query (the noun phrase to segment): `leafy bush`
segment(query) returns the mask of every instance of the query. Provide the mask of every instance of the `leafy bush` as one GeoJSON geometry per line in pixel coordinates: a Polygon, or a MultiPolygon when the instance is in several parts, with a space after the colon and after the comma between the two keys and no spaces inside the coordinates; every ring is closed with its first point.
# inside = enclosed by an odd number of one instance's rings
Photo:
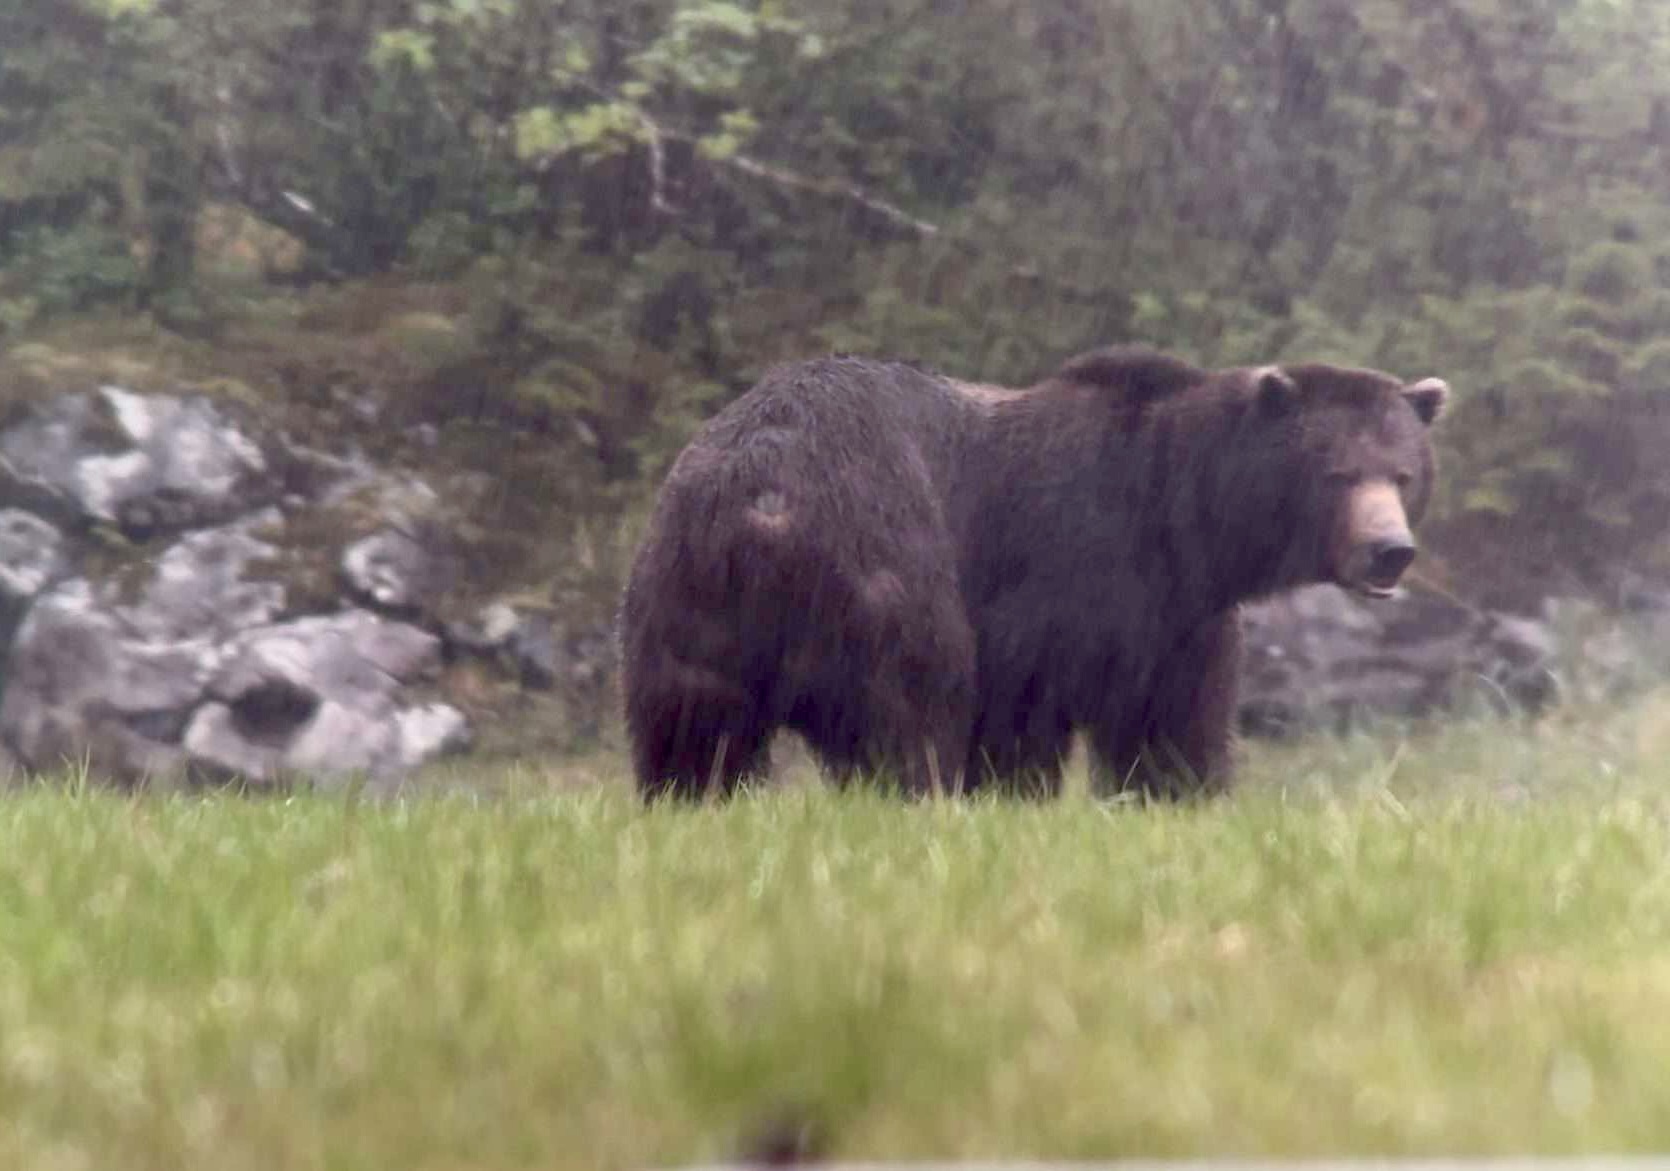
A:
{"type": "Polygon", "coordinates": [[[17,232],[0,268],[0,303],[8,307],[7,325],[20,326],[37,316],[83,311],[132,298],[140,287],[142,271],[126,239],[117,231],[97,224],[84,222],[64,229],[39,224],[17,232]]]}

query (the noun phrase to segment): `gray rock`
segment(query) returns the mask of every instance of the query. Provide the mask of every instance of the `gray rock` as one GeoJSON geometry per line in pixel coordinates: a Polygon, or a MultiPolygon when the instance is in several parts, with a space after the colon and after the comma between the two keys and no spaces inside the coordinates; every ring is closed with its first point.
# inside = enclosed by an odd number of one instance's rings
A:
{"type": "Polygon", "coordinates": [[[512,672],[525,690],[547,691],[559,688],[586,690],[602,685],[612,664],[613,642],[608,629],[593,629],[583,624],[565,624],[553,610],[542,606],[519,607],[500,600],[482,608],[472,619],[450,625],[446,631],[449,644],[457,650],[496,658],[501,665],[512,672]]]}
{"type": "Polygon", "coordinates": [[[468,741],[464,716],[446,705],[400,706],[399,691],[438,670],[440,642],[434,635],[359,609],[331,616],[310,617],[241,633],[226,650],[220,669],[205,688],[210,700],[197,712],[185,734],[185,747],[195,766],[211,774],[234,775],[253,782],[269,781],[290,773],[328,780],[352,773],[388,778],[468,741]]]}
{"type": "Polygon", "coordinates": [[[1563,692],[1572,698],[1595,702],[1616,698],[1663,683],[1670,675],[1670,594],[1636,581],[1622,599],[1619,609],[1604,608],[1591,599],[1551,598],[1543,603],[1544,626],[1553,633],[1558,649],[1558,673],[1563,692]]]}
{"type": "Polygon", "coordinates": [[[349,545],[343,552],[341,566],[344,577],[355,594],[368,603],[389,610],[407,612],[418,611],[431,604],[442,586],[444,576],[438,555],[412,534],[393,528],[385,528],[349,545]]]}
{"type": "Polygon", "coordinates": [[[0,433],[0,497],[21,507],[0,511],[0,639],[16,630],[0,679],[0,741],[21,768],[52,772],[79,762],[118,780],[135,780],[161,772],[265,782],[293,773],[326,779],[356,773],[386,778],[470,743],[464,715],[443,704],[408,702],[406,691],[438,674],[442,643],[425,630],[360,609],[286,619],[287,591],[271,569],[321,555],[338,558],[351,590],[387,610],[422,610],[444,587],[448,565],[434,526],[440,499],[421,479],[385,474],[359,454],[339,458],[300,447],[277,435],[256,442],[209,399],[140,395],[108,386],[91,393],[58,395],[0,433]],[[336,507],[368,536],[343,549],[295,552],[272,543],[285,521],[279,502],[292,511],[336,507]],[[62,529],[82,531],[103,525],[119,528],[137,547],[110,574],[95,580],[66,577],[78,559],[62,529]]]}
{"type": "Polygon", "coordinates": [[[1622,574],[1618,589],[1619,607],[1626,613],[1670,618],[1670,586],[1647,578],[1639,573],[1631,571],[1622,574]]]}
{"type": "Polygon", "coordinates": [[[78,578],[52,589],[38,599],[19,628],[6,667],[6,688],[0,700],[0,736],[26,767],[46,773],[85,763],[96,770],[126,781],[177,769],[184,761],[173,743],[189,709],[197,700],[214,666],[214,646],[206,641],[152,643],[136,637],[116,613],[101,606],[90,583],[78,578]]]}
{"type": "Polygon", "coordinates": [[[532,612],[521,615],[517,628],[510,638],[508,645],[518,667],[521,681],[525,687],[538,690],[549,689],[557,683],[563,666],[554,622],[550,614],[545,612],[532,612]]]}
{"type": "Polygon", "coordinates": [[[49,589],[36,602],[17,631],[0,706],[0,736],[32,770],[51,771],[84,762],[102,775],[129,782],[163,773],[266,782],[299,773],[327,780],[354,772],[390,777],[468,739],[462,715],[443,705],[401,706],[402,689],[433,676],[440,665],[440,640],[426,631],[361,610],[280,622],[283,588],[246,579],[251,564],[272,550],[249,530],[275,518],[261,514],[240,525],[194,533],[171,545],[136,592],[77,578],[49,589]]]}
{"type": "Polygon", "coordinates": [[[353,706],[327,699],[321,701],[313,718],[304,725],[286,748],[284,759],[290,770],[328,780],[355,774],[383,778],[398,768],[398,722],[394,711],[373,712],[367,709],[377,706],[360,700],[353,706]]]}
{"type": "Polygon", "coordinates": [[[282,739],[269,740],[261,727],[240,726],[239,716],[229,704],[208,701],[197,709],[183,735],[183,751],[195,764],[193,776],[213,782],[225,782],[239,779],[270,780],[282,771],[284,745],[282,739]]]}
{"type": "Polygon", "coordinates": [[[336,473],[333,483],[317,495],[318,504],[328,507],[339,505],[349,498],[357,498],[390,526],[404,528],[434,515],[441,503],[440,497],[428,483],[416,476],[383,471],[360,452],[345,458],[328,457],[336,473]]]}
{"type": "Polygon", "coordinates": [[[323,506],[343,511],[355,519],[349,523],[357,535],[341,551],[338,568],[350,594],[358,603],[403,616],[436,622],[441,600],[456,578],[459,568],[448,530],[439,520],[443,510],[440,498],[428,484],[412,476],[387,474],[360,460],[353,474],[336,484],[322,499],[323,506]]]}
{"type": "Polygon", "coordinates": [[[146,638],[163,641],[198,638],[225,639],[238,630],[272,621],[285,609],[285,589],[280,583],[251,578],[253,566],[278,554],[276,547],[254,535],[258,529],[283,523],[277,509],[267,509],[238,524],[190,533],[168,547],[153,565],[152,571],[135,602],[116,606],[131,627],[146,638]]]}
{"type": "Polygon", "coordinates": [[[440,639],[420,629],[358,609],[331,615],[308,617],[242,632],[228,650],[226,661],[209,686],[210,694],[222,699],[241,695],[264,680],[281,679],[314,691],[380,693],[425,678],[439,667],[440,639]]]}
{"type": "Polygon", "coordinates": [[[104,522],[140,537],[228,521],[276,498],[275,480],[261,446],[228,420],[214,404],[205,399],[139,395],[114,387],[101,387],[96,393],[58,395],[0,434],[0,487],[21,506],[54,520],[104,522]]]}
{"type": "Polygon", "coordinates": [[[403,769],[415,768],[432,758],[466,751],[471,746],[472,736],[466,719],[459,711],[446,704],[432,703],[403,710],[396,716],[397,728],[398,760],[403,769]]]}
{"type": "Polygon", "coordinates": [[[1536,712],[1556,697],[1555,640],[1546,623],[1484,612],[1430,592],[1410,590],[1391,600],[1362,601],[1331,585],[1300,589],[1245,609],[1246,655],[1238,723],[1251,735],[1286,735],[1311,729],[1347,727],[1366,718],[1418,718],[1480,702],[1499,709],[1536,712]]]}
{"type": "Polygon", "coordinates": [[[448,641],[458,649],[481,654],[491,653],[506,647],[519,630],[522,619],[516,608],[504,601],[497,601],[485,606],[470,619],[449,624],[446,632],[448,641]]]}
{"type": "Polygon", "coordinates": [[[499,655],[513,668],[524,687],[543,691],[562,683],[587,685],[605,672],[612,653],[611,632],[562,622],[555,610],[542,606],[519,607],[499,600],[484,607],[468,621],[451,624],[446,631],[448,642],[456,649],[476,654],[499,655]]]}
{"type": "Polygon", "coordinates": [[[67,569],[63,537],[55,526],[28,512],[9,508],[0,510],[0,610],[27,602],[50,584],[64,575],[67,569]]]}

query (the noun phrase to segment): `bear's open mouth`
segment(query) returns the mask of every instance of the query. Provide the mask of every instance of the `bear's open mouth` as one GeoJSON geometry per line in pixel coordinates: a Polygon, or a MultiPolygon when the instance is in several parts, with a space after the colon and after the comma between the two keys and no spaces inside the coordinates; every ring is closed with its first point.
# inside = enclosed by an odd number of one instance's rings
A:
{"type": "Polygon", "coordinates": [[[1340,574],[1334,577],[1334,583],[1347,592],[1371,600],[1390,600],[1402,595],[1401,574],[1393,578],[1349,577],[1340,574]]]}
{"type": "Polygon", "coordinates": [[[1414,558],[1414,547],[1406,542],[1383,541],[1354,553],[1335,576],[1336,582],[1345,589],[1367,599],[1384,600],[1402,596],[1401,582],[1407,568],[1414,558]]]}

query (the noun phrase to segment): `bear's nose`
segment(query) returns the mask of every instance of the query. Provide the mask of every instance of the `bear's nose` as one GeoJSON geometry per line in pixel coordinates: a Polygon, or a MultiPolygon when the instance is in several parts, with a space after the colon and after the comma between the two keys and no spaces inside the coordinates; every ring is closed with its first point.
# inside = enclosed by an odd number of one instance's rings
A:
{"type": "Polygon", "coordinates": [[[1408,538],[1390,538],[1377,541],[1372,548],[1368,578],[1377,583],[1391,583],[1398,579],[1416,557],[1416,547],[1408,538]]]}

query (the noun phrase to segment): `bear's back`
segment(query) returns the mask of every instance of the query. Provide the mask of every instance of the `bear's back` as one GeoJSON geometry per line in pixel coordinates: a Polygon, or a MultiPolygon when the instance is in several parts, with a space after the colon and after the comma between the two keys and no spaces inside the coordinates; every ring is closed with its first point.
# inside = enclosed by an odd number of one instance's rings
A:
{"type": "Polygon", "coordinates": [[[925,460],[936,473],[961,454],[980,426],[990,397],[927,367],[911,363],[835,355],[771,367],[750,390],[719,412],[699,431],[692,445],[716,457],[768,448],[794,451],[807,458],[849,464],[896,462],[914,456],[925,460]]]}

